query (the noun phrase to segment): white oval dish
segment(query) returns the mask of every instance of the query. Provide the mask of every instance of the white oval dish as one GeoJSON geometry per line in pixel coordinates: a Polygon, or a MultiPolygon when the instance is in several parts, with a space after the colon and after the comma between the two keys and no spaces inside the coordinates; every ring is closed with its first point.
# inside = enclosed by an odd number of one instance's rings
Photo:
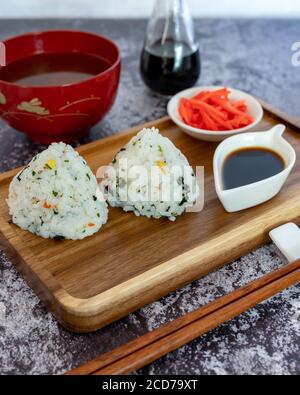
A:
{"type": "Polygon", "coordinates": [[[235,101],[244,100],[246,101],[248,108],[248,112],[255,120],[251,125],[238,129],[226,131],[212,131],[195,128],[184,123],[178,111],[179,103],[181,98],[190,98],[203,91],[210,91],[224,88],[220,86],[206,86],[204,87],[198,87],[192,88],[182,91],[177,94],[169,101],[167,110],[170,117],[183,131],[195,138],[206,141],[212,141],[214,142],[221,141],[229,137],[249,130],[256,126],[263,118],[263,109],[260,103],[252,96],[239,90],[228,88],[230,91],[230,99],[235,101]]]}
{"type": "Polygon", "coordinates": [[[282,136],[285,130],[285,126],[280,124],[274,127],[270,130],[265,132],[252,132],[230,137],[221,143],[217,148],[214,155],[213,166],[216,192],[226,211],[231,212],[238,211],[252,207],[262,203],[274,197],[281,189],[292,169],[296,160],[296,154],[293,148],[282,136]],[[233,151],[249,147],[258,147],[270,149],[278,153],[285,160],[285,167],[283,171],[273,176],[263,180],[233,189],[227,190],[223,189],[223,166],[226,159],[233,151]]]}

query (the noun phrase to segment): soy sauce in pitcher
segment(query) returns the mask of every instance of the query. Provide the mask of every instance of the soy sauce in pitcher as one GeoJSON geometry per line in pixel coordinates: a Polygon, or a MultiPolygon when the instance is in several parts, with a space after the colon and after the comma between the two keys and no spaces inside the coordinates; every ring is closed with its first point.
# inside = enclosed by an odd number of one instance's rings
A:
{"type": "Polygon", "coordinates": [[[142,77],[146,85],[152,90],[161,94],[172,95],[180,91],[191,87],[197,82],[200,71],[200,63],[199,50],[193,51],[187,44],[176,42],[169,40],[163,44],[159,43],[154,44],[151,48],[143,50],[141,64],[141,71],[142,77]]]}
{"type": "Polygon", "coordinates": [[[198,45],[195,40],[193,22],[191,17],[185,0],[157,0],[154,9],[153,13],[148,25],[147,34],[143,51],[142,50],[140,69],[143,80],[148,87],[154,91],[161,94],[172,95],[182,90],[193,86],[198,80],[200,73],[200,57],[198,45]]]}

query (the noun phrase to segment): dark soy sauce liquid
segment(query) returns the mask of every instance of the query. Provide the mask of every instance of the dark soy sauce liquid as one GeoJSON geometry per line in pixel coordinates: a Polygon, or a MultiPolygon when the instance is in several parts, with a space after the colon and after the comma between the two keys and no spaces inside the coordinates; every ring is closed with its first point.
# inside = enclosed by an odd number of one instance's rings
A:
{"type": "Polygon", "coordinates": [[[25,86],[51,86],[69,84],[82,81],[100,73],[108,69],[111,65],[107,60],[93,55],[73,52],[68,53],[49,53],[37,54],[11,63],[4,67],[0,67],[0,79],[9,82],[25,86]]]}
{"type": "Polygon", "coordinates": [[[235,188],[263,180],[273,176],[281,172],[285,167],[284,160],[275,152],[271,150],[253,147],[254,148],[247,148],[235,151],[228,156],[225,161],[223,167],[223,181],[224,189],[226,190],[235,188]]]}
{"type": "Polygon", "coordinates": [[[169,40],[164,43],[158,42],[149,48],[144,48],[141,57],[141,63],[140,68],[142,77],[144,82],[149,88],[158,93],[166,95],[172,95],[182,90],[192,87],[198,80],[200,73],[200,57],[198,48],[196,51],[191,50],[189,46],[181,42],[176,42],[169,40]]]}

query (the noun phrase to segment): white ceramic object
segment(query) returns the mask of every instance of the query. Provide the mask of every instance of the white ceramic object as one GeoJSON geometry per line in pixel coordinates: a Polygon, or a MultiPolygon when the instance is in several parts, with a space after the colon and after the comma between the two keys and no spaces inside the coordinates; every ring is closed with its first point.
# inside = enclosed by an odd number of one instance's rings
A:
{"type": "Polygon", "coordinates": [[[300,258],[300,229],[296,224],[292,223],[287,223],[272,230],[269,234],[272,240],[279,249],[288,260],[290,263],[300,258]]]}
{"type": "Polygon", "coordinates": [[[178,109],[181,98],[190,98],[203,91],[210,91],[224,88],[220,86],[207,86],[205,87],[198,87],[185,90],[177,94],[169,101],[167,110],[170,117],[184,132],[197,139],[215,142],[221,141],[229,137],[249,130],[255,127],[263,118],[263,110],[261,104],[252,96],[244,92],[231,88],[227,88],[231,91],[230,98],[231,100],[236,101],[245,100],[248,108],[248,112],[255,120],[252,124],[242,128],[228,131],[210,131],[193,127],[184,123],[179,113],[178,109]]]}
{"type": "Polygon", "coordinates": [[[285,126],[280,124],[274,127],[270,130],[265,132],[254,132],[246,133],[228,138],[219,145],[215,152],[213,161],[215,185],[217,194],[226,211],[231,212],[238,211],[252,207],[262,203],[274,197],[281,189],[292,169],[296,160],[296,154],[293,148],[282,136],[285,130],[285,126]],[[283,171],[273,176],[263,180],[233,189],[227,190],[223,189],[223,165],[226,158],[234,151],[249,147],[258,147],[270,149],[278,153],[285,160],[285,167],[283,171]]]}

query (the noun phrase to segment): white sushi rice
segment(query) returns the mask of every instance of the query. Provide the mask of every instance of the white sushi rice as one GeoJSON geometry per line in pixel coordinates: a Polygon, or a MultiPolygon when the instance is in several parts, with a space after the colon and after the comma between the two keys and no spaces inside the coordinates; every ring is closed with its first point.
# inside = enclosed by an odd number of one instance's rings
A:
{"type": "Polygon", "coordinates": [[[173,220],[194,204],[199,194],[199,189],[194,172],[185,156],[175,146],[169,139],[160,135],[159,130],[154,128],[141,130],[116,156],[106,171],[101,186],[103,192],[107,195],[110,205],[114,207],[121,207],[126,211],[133,211],[137,216],[141,215],[156,218],[166,217],[173,220]]]}
{"type": "Polygon", "coordinates": [[[54,143],[47,149],[39,154],[12,180],[9,190],[9,196],[7,201],[12,221],[21,228],[45,238],[66,239],[71,239],[75,240],[82,239],[95,233],[107,222],[108,214],[107,206],[99,189],[96,178],[84,159],[70,146],[63,143],[54,143]]]}

